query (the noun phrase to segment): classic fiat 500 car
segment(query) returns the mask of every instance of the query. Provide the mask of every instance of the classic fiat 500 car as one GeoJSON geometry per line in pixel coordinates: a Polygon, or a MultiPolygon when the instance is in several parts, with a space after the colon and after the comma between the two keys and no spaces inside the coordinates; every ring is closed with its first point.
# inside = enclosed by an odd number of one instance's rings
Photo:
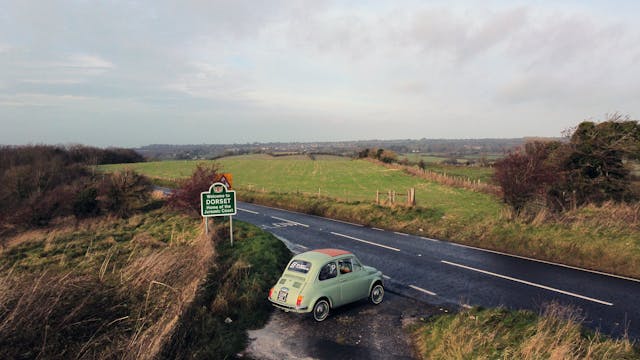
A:
{"type": "Polygon", "coordinates": [[[293,257],[277,283],[269,292],[268,299],[274,306],[287,312],[306,313],[311,312],[316,321],[324,321],[329,314],[330,309],[362,299],[369,298],[370,302],[377,305],[383,301],[384,291],[382,273],[373,267],[365,266],[359,261],[353,253],[337,249],[319,249],[306,252],[293,257]]]}

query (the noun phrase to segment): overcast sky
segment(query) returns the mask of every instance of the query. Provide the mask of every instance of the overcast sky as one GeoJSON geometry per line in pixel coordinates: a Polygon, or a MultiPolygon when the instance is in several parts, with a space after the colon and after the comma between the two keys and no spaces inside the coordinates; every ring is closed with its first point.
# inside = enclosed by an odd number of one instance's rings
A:
{"type": "Polygon", "coordinates": [[[101,146],[137,146],[155,143],[173,144],[332,140],[560,136],[561,131],[586,119],[601,120],[609,113],[620,112],[637,120],[640,109],[640,1],[289,1],[285,0],[175,1],[0,1],[0,144],[73,143],[101,146]]]}

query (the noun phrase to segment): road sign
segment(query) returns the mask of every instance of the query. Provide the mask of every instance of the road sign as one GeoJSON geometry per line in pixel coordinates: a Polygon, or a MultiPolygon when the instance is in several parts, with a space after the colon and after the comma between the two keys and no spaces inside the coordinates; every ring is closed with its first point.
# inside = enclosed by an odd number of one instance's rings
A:
{"type": "Polygon", "coordinates": [[[210,186],[209,192],[201,192],[201,215],[204,217],[227,216],[232,215],[236,215],[237,211],[236,208],[236,195],[234,190],[229,190],[223,183],[217,182],[210,186]]]}
{"type": "Polygon", "coordinates": [[[221,173],[223,174],[218,174],[214,182],[218,182],[224,184],[229,190],[233,188],[233,177],[231,173],[221,173]]]}

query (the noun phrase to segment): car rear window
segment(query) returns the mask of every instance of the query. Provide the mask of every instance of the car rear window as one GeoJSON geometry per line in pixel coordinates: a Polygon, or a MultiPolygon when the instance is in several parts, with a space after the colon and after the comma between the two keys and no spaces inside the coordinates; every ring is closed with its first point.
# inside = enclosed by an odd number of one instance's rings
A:
{"type": "Polygon", "coordinates": [[[289,271],[299,272],[300,273],[307,274],[309,271],[311,267],[311,263],[306,261],[294,259],[289,265],[288,268],[289,271]]]}

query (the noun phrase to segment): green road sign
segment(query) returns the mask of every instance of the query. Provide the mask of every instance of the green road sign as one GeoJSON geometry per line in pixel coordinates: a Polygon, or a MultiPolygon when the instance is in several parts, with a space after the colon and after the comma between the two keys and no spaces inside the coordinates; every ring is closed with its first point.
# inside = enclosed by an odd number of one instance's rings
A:
{"type": "Polygon", "coordinates": [[[228,188],[222,183],[213,183],[208,192],[201,192],[201,215],[204,217],[210,217],[221,216],[236,215],[236,200],[235,191],[226,189],[228,188]]]}

